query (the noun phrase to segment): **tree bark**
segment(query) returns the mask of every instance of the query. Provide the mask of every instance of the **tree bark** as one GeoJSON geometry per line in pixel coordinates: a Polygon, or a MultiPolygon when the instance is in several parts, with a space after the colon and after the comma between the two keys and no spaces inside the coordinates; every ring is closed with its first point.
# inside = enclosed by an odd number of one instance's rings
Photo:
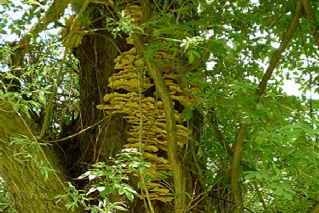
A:
{"type": "MultiPolygon", "coordinates": [[[[109,32],[103,31],[99,31],[95,33],[85,36],[82,41],[80,46],[74,50],[75,56],[80,60],[80,114],[81,124],[80,129],[83,129],[100,121],[106,116],[102,111],[97,109],[96,106],[102,103],[104,95],[111,91],[107,86],[108,84],[108,79],[114,72],[114,58],[119,55],[120,51],[125,50],[126,46],[124,39],[113,39],[109,32]]],[[[88,163],[105,160],[117,153],[125,142],[126,136],[125,132],[127,127],[125,120],[120,116],[113,116],[109,122],[104,122],[96,127],[86,132],[80,136],[81,152],[80,161],[88,163]]],[[[95,23],[94,28],[101,28],[104,23],[100,22],[95,23]]]]}
{"type": "Polygon", "coordinates": [[[13,110],[11,104],[4,101],[0,101],[0,175],[6,183],[11,196],[12,201],[15,207],[18,212],[49,213],[72,212],[78,212],[65,209],[65,205],[68,200],[57,201],[56,196],[66,193],[66,187],[64,183],[65,179],[58,159],[53,150],[48,147],[41,146],[33,135],[29,126],[19,113],[13,110]]]}
{"type": "Polygon", "coordinates": [[[312,208],[311,213],[319,213],[319,203],[317,203],[313,209],[312,208]]]}

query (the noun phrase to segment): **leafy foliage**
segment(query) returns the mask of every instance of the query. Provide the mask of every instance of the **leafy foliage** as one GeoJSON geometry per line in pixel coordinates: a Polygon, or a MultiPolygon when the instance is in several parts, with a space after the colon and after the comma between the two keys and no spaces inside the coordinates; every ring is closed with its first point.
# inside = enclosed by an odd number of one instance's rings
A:
{"type": "Polygon", "coordinates": [[[2,212],[11,213],[16,213],[16,212],[11,202],[10,203],[9,193],[6,187],[6,185],[4,181],[2,179],[0,182],[0,209],[2,212]]]}
{"type": "Polygon", "coordinates": [[[118,155],[116,159],[112,160],[112,164],[110,165],[104,162],[95,163],[92,168],[78,177],[77,180],[88,180],[89,183],[87,191],[79,191],[69,182],[69,193],[67,194],[58,196],[57,199],[62,199],[66,197],[71,197],[72,202],[67,204],[67,208],[73,209],[81,206],[93,213],[104,212],[110,213],[115,211],[113,210],[127,211],[127,201],[133,201],[137,193],[129,184],[129,176],[138,174],[139,171],[147,169],[145,166],[145,162],[141,161],[139,158],[130,156],[128,153],[123,153],[118,155]]]}

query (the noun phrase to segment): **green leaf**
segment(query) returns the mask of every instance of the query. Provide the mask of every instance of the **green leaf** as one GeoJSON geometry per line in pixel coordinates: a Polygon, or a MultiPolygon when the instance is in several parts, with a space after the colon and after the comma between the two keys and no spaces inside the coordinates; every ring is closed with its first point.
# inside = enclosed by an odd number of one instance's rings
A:
{"type": "Polygon", "coordinates": [[[201,57],[200,53],[194,50],[191,49],[187,51],[188,60],[190,64],[191,64],[201,57]]]}
{"type": "Polygon", "coordinates": [[[134,194],[129,192],[125,191],[125,195],[128,199],[128,200],[132,201],[134,198],[134,194]]]}
{"type": "Polygon", "coordinates": [[[182,114],[182,117],[184,121],[188,121],[192,119],[193,117],[193,113],[192,109],[191,109],[187,107],[185,108],[184,108],[181,114],[182,114]]]}
{"type": "Polygon", "coordinates": [[[121,211],[127,211],[127,208],[126,208],[119,204],[122,204],[120,203],[115,205],[114,204],[113,208],[121,211]]]}

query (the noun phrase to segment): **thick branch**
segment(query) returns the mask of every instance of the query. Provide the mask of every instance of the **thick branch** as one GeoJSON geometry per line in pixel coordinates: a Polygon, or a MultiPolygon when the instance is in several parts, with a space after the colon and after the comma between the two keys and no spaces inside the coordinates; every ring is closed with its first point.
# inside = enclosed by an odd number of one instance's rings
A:
{"type": "MultiPolygon", "coordinates": [[[[177,156],[177,145],[176,124],[173,103],[169,94],[168,89],[161,75],[161,73],[157,66],[149,60],[145,61],[149,72],[154,81],[157,90],[163,103],[164,108],[165,112],[166,122],[166,126],[168,138],[168,156],[171,167],[174,172],[173,179],[174,177],[174,183],[176,196],[175,201],[175,213],[184,213],[186,206],[186,197],[185,190],[186,190],[184,174],[181,162],[180,161],[177,156]]],[[[142,55],[144,51],[144,46],[141,40],[138,36],[134,36],[135,45],[137,49],[138,53],[142,55]]]]}
{"type": "Polygon", "coordinates": [[[231,187],[236,207],[234,208],[236,208],[234,212],[236,213],[240,213],[243,207],[241,191],[240,186],[240,171],[241,155],[243,147],[244,142],[246,137],[246,128],[245,124],[241,124],[240,127],[239,132],[237,136],[235,145],[234,146],[234,150],[232,162],[231,175],[231,187]]]}

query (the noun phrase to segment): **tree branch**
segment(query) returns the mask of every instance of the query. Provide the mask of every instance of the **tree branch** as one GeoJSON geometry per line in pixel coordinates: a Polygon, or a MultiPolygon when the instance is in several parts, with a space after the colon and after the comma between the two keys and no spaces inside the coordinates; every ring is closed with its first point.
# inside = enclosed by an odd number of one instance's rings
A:
{"type": "Polygon", "coordinates": [[[105,117],[97,122],[81,130],[71,135],[67,136],[63,138],[58,139],[53,141],[49,141],[41,139],[40,141],[46,143],[50,144],[51,143],[56,143],[65,141],[77,136],[97,126],[103,122],[107,120],[110,121],[111,119],[112,118],[108,116],[106,117],[105,117]]]}
{"type": "MultiPolygon", "coordinates": [[[[295,11],[292,19],[287,31],[284,35],[280,45],[278,49],[274,52],[272,56],[266,71],[261,81],[256,90],[257,101],[258,103],[260,99],[265,92],[267,84],[271,77],[275,68],[280,60],[281,55],[287,47],[292,37],[295,30],[299,23],[299,18],[300,20],[302,6],[300,1],[297,1],[295,11]]],[[[239,213],[242,212],[243,207],[241,191],[240,186],[240,172],[241,158],[244,142],[246,138],[247,130],[247,125],[241,122],[238,134],[234,146],[234,150],[232,163],[231,168],[231,187],[236,206],[235,213],[239,213]]]]}
{"type": "Polygon", "coordinates": [[[274,70],[278,63],[280,59],[281,55],[287,47],[291,39],[296,28],[299,23],[299,20],[301,13],[302,6],[300,1],[297,1],[296,9],[294,15],[286,33],[285,33],[281,43],[279,47],[273,54],[271,58],[270,62],[264,75],[256,91],[257,99],[259,100],[264,93],[268,82],[270,79],[274,70]]]}
{"type": "MultiPolygon", "coordinates": [[[[185,177],[183,168],[181,163],[177,156],[178,151],[177,147],[177,143],[176,124],[173,103],[170,97],[168,89],[161,75],[161,73],[157,66],[149,60],[145,59],[145,64],[146,64],[151,77],[153,78],[156,88],[159,94],[164,106],[166,121],[166,125],[168,140],[168,157],[173,174],[174,183],[176,196],[175,201],[175,213],[184,213],[186,206],[186,192],[185,194],[186,186],[185,177]]],[[[138,35],[134,35],[134,41],[138,54],[143,55],[144,51],[144,45],[138,35]]]]}
{"type": "Polygon", "coordinates": [[[236,139],[236,143],[234,145],[234,150],[232,162],[231,171],[231,187],[235,203],[236,208],[234,212],[235,213],[239,213],[242,211],[243,205],[241,192],[240,185],[240,171],[241,155],[243,147],[244,142],[246,137],[246,125],[242,123],[241,122],[238,134],[236,139]]]}

